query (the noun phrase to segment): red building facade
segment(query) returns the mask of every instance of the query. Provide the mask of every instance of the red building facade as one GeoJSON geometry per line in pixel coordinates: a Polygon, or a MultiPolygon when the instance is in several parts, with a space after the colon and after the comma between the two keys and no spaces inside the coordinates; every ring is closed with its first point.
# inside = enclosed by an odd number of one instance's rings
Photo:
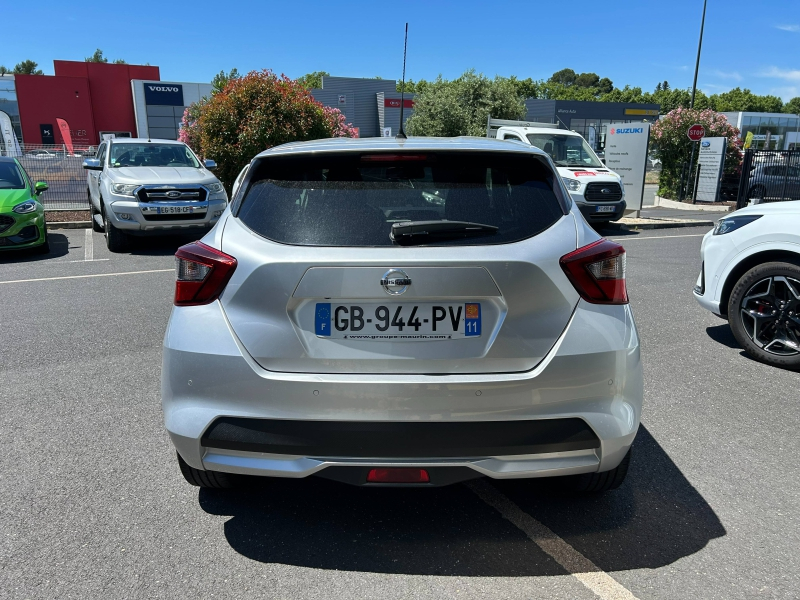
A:
{"type": "Polygon", "coordinates": [[[73,143],[77,146],[98,145],[101,132],[126,132],[133,136],[137,135],[131,84],[132,79],[160,80],[159,67],[134,65],[64,61],[56,60],[54,64],[55,76],[27,75],[16,75],[15,83],[23,140],[27,144],[64,143],[56,123],[57,118],[63,119],[69,124],[73,143]]]}

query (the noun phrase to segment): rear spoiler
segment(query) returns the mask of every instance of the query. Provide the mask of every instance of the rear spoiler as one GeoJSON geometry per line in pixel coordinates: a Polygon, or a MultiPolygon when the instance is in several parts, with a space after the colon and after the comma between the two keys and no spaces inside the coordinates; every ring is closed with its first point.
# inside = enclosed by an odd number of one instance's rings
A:
{"type": "Polygon", "coordinates": [[[559,129],[559,124],[550,123],[535,122],[499,119],[492,119],[489,114],[487,121],[487,138],[497,138],[497,128],[503,126],[526,127],[551,128],[559,129]]]}

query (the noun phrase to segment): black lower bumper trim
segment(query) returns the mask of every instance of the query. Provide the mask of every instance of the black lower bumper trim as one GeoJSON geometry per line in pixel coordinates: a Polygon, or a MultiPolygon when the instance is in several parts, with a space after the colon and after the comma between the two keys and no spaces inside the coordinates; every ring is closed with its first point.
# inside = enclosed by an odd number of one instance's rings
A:
{"type": "Polygon", "coordinates": [[[410,422],[312,421],[260,419],[232,417],[220,417],[213,422],[201,439],[202,446],[209,448],[326,458],[464,458],[548,453],[600,448],[599,439],[586,422],[578,418],[477,422],[410,422]]]}

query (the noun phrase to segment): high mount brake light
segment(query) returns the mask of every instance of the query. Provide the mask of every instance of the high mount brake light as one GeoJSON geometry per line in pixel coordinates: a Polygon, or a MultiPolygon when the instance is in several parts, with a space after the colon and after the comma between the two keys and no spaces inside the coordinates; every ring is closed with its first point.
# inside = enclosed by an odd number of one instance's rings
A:
{"type": "Polygon", "coordinates": [[[407,161],[424,161],[428,159],[427,155],[396,154],[395,154],[376,154],[372,155],[364,155],[360,158],[362,162],[384,162],[407,161]]]}
{"type": "Polygon", "coordinates": [[[174,301],[175,306],[187,306],[208,304],[217,299],[224,289],[231,277],[237,265],[236,259],[220,251],[210,247],[200,242],[195,242],[179,248],[176,253],[176,285],[174,301]]]}
{"type": "Polygon", "coordinates": [[[626,257],[624,248],[620,245],[605,239],[602,239],[578,249],[560,258],[560,265],[582,298],[588,302],[596,304],[628,304],[625,274],[626,257]]]}

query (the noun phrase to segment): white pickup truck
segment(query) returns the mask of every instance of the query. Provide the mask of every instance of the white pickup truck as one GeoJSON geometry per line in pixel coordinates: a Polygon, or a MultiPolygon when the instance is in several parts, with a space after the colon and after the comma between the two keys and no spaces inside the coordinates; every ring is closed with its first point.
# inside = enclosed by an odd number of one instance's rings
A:
{"type": "Polygon", "coordinates": [[[128,249],[131,236],[143,236],[173,234],[193,234],[201,236],[211,229],[226,208],[228,199],[222,184],[210,171],[216,167],[214,161],[200,161],[188,146],[178,141],[123,138],[103,141],[95,158],[86,159],[83,165],[87,172],[87,188],[94,230],[105,233],[108,249],[113,252],[122,252],[128,249]]]}
{"type": "Polygon", "coordinates": [[[559,128],[555,124],[493,119],[489,118],[487,126],[487,137],[535,146],[547,153],[552,159],[569,193],[587,221],[593,223],[614,221],[622,218],[626,207],[622,182],[620,176],[608,169],[586,142],[582,136],[575,132],[559,128]]]}

